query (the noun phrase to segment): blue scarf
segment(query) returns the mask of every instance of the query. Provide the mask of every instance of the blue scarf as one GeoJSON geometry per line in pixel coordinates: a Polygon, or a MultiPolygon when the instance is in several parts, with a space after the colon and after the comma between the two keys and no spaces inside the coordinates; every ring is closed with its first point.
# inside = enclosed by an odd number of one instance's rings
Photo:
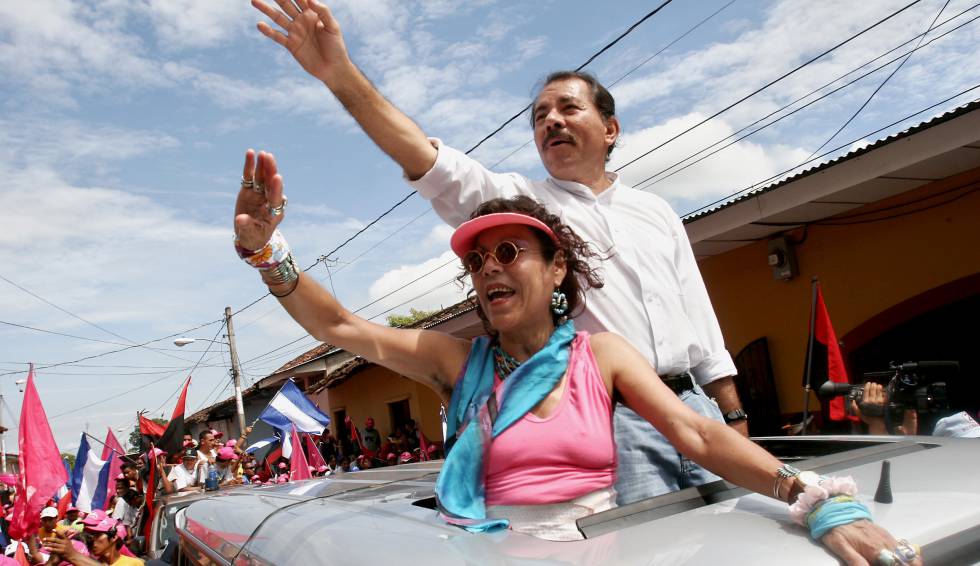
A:
{"type": "Polygon", "coordinates": [[[444,520],[473,532],[486,532],[508,527],[507,519],[486,519],[485,490],[485,453],[492,439],[507,429],[537,405],[556,387],[568,366],[570,345],[575,336],[574,324],[570,319],[556,329],[545,346],[511,373],[497,392],[498,414],[491,426],[487,402],[494,388],[494,370],[491,341],[487,336],[474,339],[463,377],[456,383],[447,414],[447,456],[436,483],[435,491],[440,512],[444,520]]]}

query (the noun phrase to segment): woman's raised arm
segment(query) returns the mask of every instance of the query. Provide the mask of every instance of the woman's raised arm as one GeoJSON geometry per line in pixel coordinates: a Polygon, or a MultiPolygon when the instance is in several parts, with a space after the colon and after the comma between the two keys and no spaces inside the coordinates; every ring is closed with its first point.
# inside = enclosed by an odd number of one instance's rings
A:
{"type": "Polygon", "coordinates": [[[314,338],[349,351],[428,386],[445,398],[449,396],[468,355],[470,342],[443,333],[412,329],[398,329],[370,322],[351,313],[312,278],[302,273],[293,262],[288,245],[276,229],[283,219],[287,200],[283,193],[283,181],[272,154],[249,150],[246,154],[241,187],[235,209],[236,250],[245,261],[260,270],[263,280],[291,316],[314,338]]]}

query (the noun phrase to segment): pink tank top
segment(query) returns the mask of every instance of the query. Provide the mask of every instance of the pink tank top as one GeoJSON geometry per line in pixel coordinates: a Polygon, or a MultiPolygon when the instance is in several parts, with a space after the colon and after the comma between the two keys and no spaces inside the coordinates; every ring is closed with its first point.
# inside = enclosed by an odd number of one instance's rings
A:
{"type": "Polygon", "coordinates": [[[493,440],[488,453],[486,496],[486,505],[517,505],[558,503],[571,500],[593,491],[611,486],[615,482],[616,452],[613,436],[612,403],[594,357],[587,332],[579,332],[572,342],[565,390],[556,410],[545,420],[529,413],[493,440]]]}

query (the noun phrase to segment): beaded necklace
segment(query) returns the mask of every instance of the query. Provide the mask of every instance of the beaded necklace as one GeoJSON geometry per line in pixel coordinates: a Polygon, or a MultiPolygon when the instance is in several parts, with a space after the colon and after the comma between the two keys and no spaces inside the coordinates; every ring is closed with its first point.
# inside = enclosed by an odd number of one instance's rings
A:
{"type": "Polygon", "coordinates": [[[499,344],[495,344],[492,349],[495,369],[501,380],[505,379],[515,370],[519,367],[521,363],[501,349],[499,344]]]}

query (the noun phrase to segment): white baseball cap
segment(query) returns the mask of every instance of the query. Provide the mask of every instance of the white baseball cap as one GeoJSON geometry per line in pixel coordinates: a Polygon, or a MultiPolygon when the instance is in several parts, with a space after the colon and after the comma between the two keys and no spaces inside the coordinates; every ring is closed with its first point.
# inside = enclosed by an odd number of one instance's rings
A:
{"type": "Polygon", "coordinates": [[[57,508],[48,506],[41,511],[40,516],[42,518],[58,518],[58,512],[57,508]]]}
{"type": "Polygon", "coordinates": [[[933,434],[937,436],[972,438],[980,438],[980,425],[967,412],[963,411],[937,421],[933,434]]]}

